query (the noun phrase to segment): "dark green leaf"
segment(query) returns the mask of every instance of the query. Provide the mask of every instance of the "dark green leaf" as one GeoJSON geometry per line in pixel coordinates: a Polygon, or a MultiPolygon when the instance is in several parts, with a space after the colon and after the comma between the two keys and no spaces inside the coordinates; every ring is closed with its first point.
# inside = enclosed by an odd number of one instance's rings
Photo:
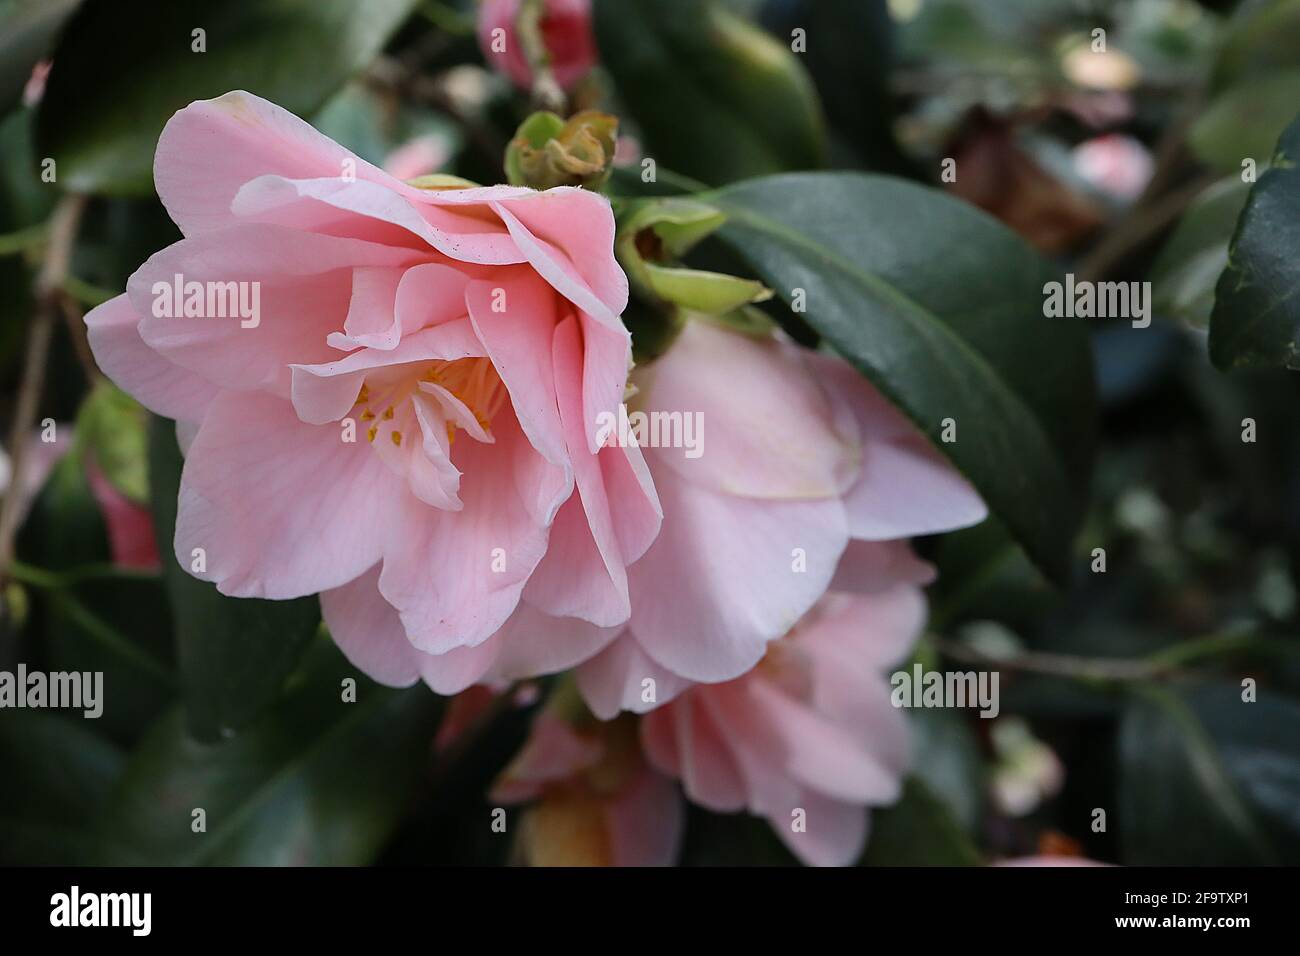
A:
{"type": "Polygon", "coordinates": [[[1295,165],[1300,156],[1300,120],[1288,127],[1277,144],[1271,166],[1252,187],[1230,245],[1228,265],[1218,282],[1209,338],[1210,356],[1219,369],[1265,365],[1300,368],[1300,300],[1295,297],[1300,279],[1300,262],[1295,255],[1297,224],[1300,220],[1300,170],[1295,165]]]}
{"type": "Polygon", "coordinates": [[[415,5],[415,0],[261,0],[255,4],[208,0],[160,4],[138,0],[88,3],[70,22],[58,47],[37,123],[40,153],[56,159],[59,182],[72,190],[115,193],[147,193],[151,185],[153,153],[162,128],[172,114],[189,103],[245,87],[299,115],[314,113],[349,76],[369,63],[415,5]],[[206,53],[193,50],[195,29],[205,30],[206,53]]]}
{"type": "Polygon", "coordinates": [[[1189,144],[1200,159],[1222,171],[1241,170],[1243,161],[1250,158],[1261,167],[1279,135],[1295,116],[1300,97],[1300,69],[1288,69],[1265,75],[1251,76],[1217,96],[1192,127],[1188,136],[1189,144]]]}
{"type": "Polygon", "coordinates": [[[790,44],[793,29],[803,29],[807,47],[803,57],[825,109],[833,145],[849,147],[845,152],[876,171],[902,172],[907,166],[893,135],[894,111],[889,83],[892,55],[892,21],[885,0],[781,0],[764,5],[764,21],[780,41],[790,44]]]}
{"type": "Polygon", "coordinates": [[[440,701],[422,685],[402,692],[373,685],[350,668],[330,642],[321,639],[284,699],[242,734],[215,744],[197,743],[186,734],[184,716],[178,711],[164,717],[135,752],[102,820],[102,831],[125,847],[106,863],[171,865],[359,865],[371,862],[396,827],[426,769],[440,701]],[[356,679],[356,702],[343,701],[343,679],[356,679]],[[204,810],[206,832],[193,831],[196,809],[204,810]]]}
{"type": "Polygon", "coordinates": [[[912,763],[916,779],[943,805],[956,823],[968,834],[977,833],[982,816],[985,780],[975,735],[963,715],[955,711],[915,709],[908,713],[912,730],[912,763]]]}
{"type": "Polygon", "coordinates": [[[810,79],[790,47],[775,40],[714,0],[596,0],[593,14],[602,64],[612,73],[620,96],[644,134],[647,155],[676,172],[713,184],[782,171],[820,166],[823,154],[823,134],[820,108],[810,79]]]}
{"type": "Polygon", "coordinates": [[[200,740],[211,741],[237,730],[259,714],[274,699],[319,625],[319,603],[314,596],[284,602],[233,598],[219,594],[214,585],[197,580],[175,561],[173,542],[181,464],[172,422],[154,417],[150,429],[150,483],[156,534],[175,626],[182,688],[191,731],[200,740]]]}
{"type": "Polygon", "coordinates": [[[916,776],[905,781],[902,797],[892,806],[871,811],[870,836],[860,866],[919,866],[923,865],[964,866],[979,865],[982,861],[978,851],[953,817],[948,807],[916,776]]]}
{"type": "Polygon", "coordinates": [[[94,860],[97,854],[97,838],[92,829],[93,820],[124,767],[124,759],[117,750],[92,731],[93,722],[74,716],[35,711],[6,711],[0,714],[0,778],[6,782],[0,789],[0,863],[7,865],[80,865],[94,860]]]}
{"type": "Polygon", "coordinates": [[[730,219],[717,235],[740,254],[777,295],[791,303],[798,288],[806,293],[806,322],[897,403],[972,482],[1030,557],[1057,581],[1065,575],[1090,463],[1095,402],[1091,358],[1081,322],[1043,317],[1045,264],[1026,244],[986,215],[939,192],[892,178],[842,173],[811,173],[762,178],[698,197],[721,208],[730,219]],[[944,419],[956,421],[956,442],[941,442],[944,419]]]}
{"type": "Polygon", "coordinates": [[[1201,685],[1179,692],[1155,691],[1132,702],[1124,718],[1120,736],[1121,775],[1120,808],[1124,863],[1142,865],[1241,865],[1275,863],[1300,857],[1300,706],[1263,686],[1256,702],[1244,702],[1239,685],[1201,685]]]}
{"type": "Polygon", "coordinates": [[[1208,325],[1214,301],[1214,288],[1219,276],[1228,263],[1228,245],[1249,189],[1239,176],[1232,176],[1206,189],[1189,207],[1152,266],[1153,304],[1156,311],[1170,314],[1201,329],[1208,325]]]}

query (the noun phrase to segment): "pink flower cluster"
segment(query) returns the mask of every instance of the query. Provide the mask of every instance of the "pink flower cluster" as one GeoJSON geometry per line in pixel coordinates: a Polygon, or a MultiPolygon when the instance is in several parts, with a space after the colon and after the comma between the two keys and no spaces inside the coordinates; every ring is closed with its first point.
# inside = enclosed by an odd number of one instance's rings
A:
{"type": "MultiPolygon", "coordinates": [[[[592,721],[576,727],[548,716],[505,787],[516,799],[566,795],[567,805],[680,820],[676,779],[691,800],[718,811],[745,810],[768,819],[799,858],[822,865],[852,861],[866,838],[866,807],[895,800],[906,765],[906,724],[888,702],[887,668],[906,657],[923,624],[929,567],[912,555],[907,539],[981,521],[982,501],[913,426],[843,361],[774,336],[753,336],[694,321],[662,358],[631,371],[630,336],[621,321],[629,286],[613,255],[615,224],[607,199],[582,189],[416,188],[359,159],[281,108],[241,91],[181,109],[162,132],[155,163],[156,190],[185,237],[142,264],[122,294],[86,316],[91,344],[102,370],[149,409],[175,420],[185,457],[174,546],[177,560],[227,595],[284,599],[319,593],[325,620],[340,648],[358,668],[387,685],[425,684],[443,694],[573,669],[592,721]],[[624,406],[640,412],[698,416],[705,440],[698,450],[602,440],[600,426],[624,406]],[[228,306],[256,302],[256,317],[228,306]]],[[[597,840],[603,862],[670,862],[675,824],[654,840],[597,840]]]]}

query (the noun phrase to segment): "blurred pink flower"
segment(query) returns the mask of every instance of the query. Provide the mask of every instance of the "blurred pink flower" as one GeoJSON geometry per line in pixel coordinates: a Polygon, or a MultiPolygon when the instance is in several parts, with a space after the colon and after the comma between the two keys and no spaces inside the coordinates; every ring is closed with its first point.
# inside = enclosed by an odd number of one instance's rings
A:
{"type": "Polygon", "coordinates": [[[149,509],[130,499],[112,484],[89,455],[86,462],[88,484],[106,525],[112,559],[117,566],[152,571],[161,567],[154,532],[154,527],[149,509]]]}
{"type": "Polygon", "coordinates": [[[23,90],[22,97],[23,106],[32,107],[39,103],[44,94],[47,81],[52,64],[49,59],[42,59],[35,64],[23,90]]]}
{"type": "Polygon", "coordinates": [[[157,192],[186,238],[151,257],[128,281],[128,291],[87,315],[91,345],[102,370],[144,405],[189,426],[174,549],[187,569],[200,548],[206,564],[195,573],[231,596],[283,599],[320,592],[326,622],[346,654],[379,681],[410,684],[434,655],[482,644],[520,608],[524,621],[556,610],[583,620],[528,640],[560,663],[590,654],[585,634],[625,622],[630,613],[625,567],[645,552],[660,527],[659,505],[638,449],[596,446],[594,423],[622,402],[631,340],[619,317],[627,298],[627,282],[613,255],[614,221],[607,200],[589,191],[564,188],[541,192],[505,186],[432,191],[410,187],[354,156],[291,114],[253,95],[235,92],[178,111],[161,134],[154,167],[157,192]],[[189,316],[174,314],[178,286],[199,289],[189,316]],[[230,289],[257,306],[231,316],[230,289]],[[395,626],[400,657],[383,641],[395,626]]]}
{"type": "Polygon", "coordinates": [[[443,167],[450,158],[450,153],[444,140],[432,135],[427,135],[413,138],[387,155],[384,162],[384,171],[394,178],[405,181],[434,173],[443,167]]]}
{"type": "MultiPolygon", "coordinates": [[[[545,9],[541,19],[543,41],[551,59],[551,68],[559,85],[567,91],[592,69],[598,59],[591,20],[591,0],[545,0],[545,9]]],[[[480,6],[478,18],[478,37],[483,54],[497,70],[505,74],[521,89],[529,89],[532,84],[532,73],[517,35],[515,26],[522,0],[485,0],[480,6]]]]}
{"type": "Polygon", "coordinates": [[[662,772],[680,779],[690,800],[718,812],[744,810],[765,818],[794,854],[809,865],[849,865],[862,853],[868,830],[867,807],[896,802],[907,763],[907,727],[904,713],[891,705],[887,672],[906,658],[925,621],[925,600],[917,583],[899,583],[873,594],[828,594],[785,637],[771,644],[762,663],[741,678],[726,683],[694,686],[642,718],[642,739],[650,762],[662,772]]]}
{"type": "Polygon", "coordinates": [[[1141,195],[1153,173],[1153,160],[1149,151],[1143,144],[1129,136],[1113,133],[1089,139],[1075,147],[1072,154],[1074,168],[1077,174],[1097,190],[1117,200],[1130,201],[1141,195]]]}
{"type": "Polygon", "coordinates": [[[635,722],[629,719],[577,728],[551,709],[545,709],[535,718],[529,739],[495,785],[489,798],[504,805],[535,801],[525,818],[520,846],[527,863],[535,865],[669,866],[676,861],[683,827],[683,804],[675,783],[645,764],[636,737],[635,722]]]}

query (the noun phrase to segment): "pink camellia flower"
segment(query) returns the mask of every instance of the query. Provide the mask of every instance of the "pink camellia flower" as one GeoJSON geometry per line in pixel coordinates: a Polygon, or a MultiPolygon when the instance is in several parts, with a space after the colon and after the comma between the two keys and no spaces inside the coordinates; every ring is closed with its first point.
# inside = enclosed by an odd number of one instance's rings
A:
{"type": "MultiPolygon", "coordinates": [[[[545,0],[545,8],[541,18],[542,39],[551,59],[550,66],[559,85],[567,91],[591,70],[597,59],[596,48],[591,19],[591,0],[545,0]]],[[[481,49],[488,60],[496,69],[504,73],[521,89],[530,89],[533,80],[532,73],[516,30],[516,23],[522,0],[484,0],[480,7],[478,18],[478,35],[481,49]]]]}
{"type": "Polygon", "coordinates": [[[625,428],[606,430],[607,452],[635,435],[636,415],[660,416],[660,434],[642,452],[663,504],[662,533],[627,573],[631,615],[625,628],[576,613],[553,595],[579,592],[570,579],[592,580],[591,554],[540,567],[523,592],[524,603],[497,635],[432,657],[406,639],[398,614],[375,597],[374,587],[355,589],[345,632],[367,632],[365,646],[343,644],[356,664],[378,679],[407,684],[422,676],[438,693],[455,693],[477,682],[502,682],[565,669],[581,662],[579,685],[594,714],[608,719],[623,709],[644,712],[695,683],[717,683],[739,677],[764,658],[769,642],[782,636],[831,588],[867,592],[926,572],[901,539],[982,521],[986,510],[980,498],[918,431],[842,360],[806,350],[778,337],[753,337],[703,322],[691,322],[664,356],[632,373],[637,393],[625,428]],[[643,693],[647,678],[656,686],[650,700],[643,693]]]}
{"type": "Polygon", "coordinates": [[[905,659],[923,624],[926,606],[918,584],[902,581],[873,594],[828,593],[785,637],[772,643],[760,665],[742,677],[725,683],[696,685],[642,718],[642,739],[650,762],[663,773],[681,780],[691,800],[717,812],[745,810],[769,820],[776,833],[795,855],[809,865],[848,865],[860,855],[867,837],[867,807],[896,802],[907,762],[907,728],[904,713],[891,705],[887,670],[905,659]]]}
{"type": "Polygon", "coordinates": [[[778,337],[755,337],[694,321],[662,358],[634,375],[638,411],[697,416],[704,439],[699,453],[684,447],[648,447],[643,450],[665,510],[662,531],[654,545],[631,570],[632,617],[622,635],[579,671],[579,684],[593,712],[605,718],[622,709],[644,712],[695,682],[714,683],[739,677],[764,657],[769,642],[784,635],[832,585],[853,591],[870,590],[922,572],[902,539],[961,527],[983,520],[987,510],[975,491],[907,420],[841,359],[803,349],[778,337]],[[642,686],[648,677],[656,683],[656,699],[645,700],[642,686]]]}
{"type": "Polygon", "coordinates": [[[506,805],[534,801],[526,816],[519,848],[527,864],[542,866],[667,866],[675,863],[682,834],[684,810],[676,785],[646,764],[637,741],[635,722],[629,719],[577,728],[549,707],[535,718],[528,741],[495,785],[490,798],[506,805]]]}
{"type": "Polygon", "coordinates": [[[186,238],[151,257],[129,280],[127,291],[87,315],[91,345],[102,370],[146,407],[179,421],[185,453],[174,548],[183,566],[232,596],[284,599],[320,592],[326,622],[346,654],[379,680],[407,684],[418,678],[385,656],[383,628],[395,622],[400,643],[421,660],[484,642],[518,611],[549,665],[566,666],[590,655],[589,635],[628,619],[627,568],[653,541],[661,521],[658,502],[638,449],[597,447],[594,424],[621,404],[630,357],[630,338],[620,319],[628,285],[612,254],[614,222],[607,200],[581,189],[532,190],[503,186],[433,191],[414,188],[364,162],[284,110],[247,93],[235,92],[178,111],[163,131],[154,163],[157,193],[186,238]],[[546,631],[547,614],[579,619],[546,631]]]}

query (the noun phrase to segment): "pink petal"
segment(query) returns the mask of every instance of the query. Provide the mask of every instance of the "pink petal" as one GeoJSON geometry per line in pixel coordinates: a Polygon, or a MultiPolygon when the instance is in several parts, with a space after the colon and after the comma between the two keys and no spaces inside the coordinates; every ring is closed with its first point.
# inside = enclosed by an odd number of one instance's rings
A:
{"type": "Polygon", "coordinates": [[[192,569],[192,549],[203,548],[207,569],[194,575],[217,583],[222,593],[239,597],[293,598],[341,586],[364,573],[379,560],[399,514],[398,505],[410,495],[365,442],[343,443],[339,427],[302,424],[289,402],[256,393],[224,393],[213,402],[188,453],[183,472],[175,541],[177,559],[185,569],[192,569]]]}
{"type": "Polygon", "coordinates": [[[351,294],[351,269],[355,266],[401,266],[414,260],[412,252],[363,242],[309,234],[287,233],[278,227],[243,225],[179,242],[152,256],[128,281],[127,293],[137,314],[141,315],[140,334],[145,343],[173,362],[197,372],[219,386],[235,389],[267,388],[288,395],[288,364],[325,362],[337,354],[325,344],[328,333],[344,326],[351,294]],[[180,275],[183,283],[260,283],[241,287],[250,295],[257,288],[260,314],[254,327],[238,317],[171,317],[155,315],[154,310],[180,275]]]}
{"type": "Polygon", "coordinates": [[[419,680],[419,661],[422,656],[407,639],[396,610],[384,600],[378,589],[379,570],[377,566],[347,584],[321,593],[320,598],[324,620],[336,644],[352,664],[372,679],[387,686],[407,687],[419,680]]]}
{"type": "Polygon", "coordinates": [[[581,359],[577,321],[571,317],[560,323],[554,338],[556,396],[575,477],[579,501],[570,500],[558,514],[547,555],[538,568],[526,592],[529,601],[552,615],[578,617],[606,627],[623,623],[631,613],[626,572],[628,556],[640,557],[658,532],[662,515],[652,487],[648,488],[630,468],[627,449],[608,447],[595,456],[588,454],[579,392],[581,359]]]}
{"type": "Polygon", "coordinates": [[[815,501],[757,501],[721,495],[684,481],[670,469],[657,467],[657,452],[649,457],[665,518],[657,541],[629,570],[632,607],[631,627],[645,652],[663,666],[690,680],[709,682],[729,680],[747,671],[763,656],[768,642],[786,633],[826,590],[848,538],[843,509],[838,499],[815,501]],[[807,570],[799,571],[796,550],[802,549],[807,570]]]}
{"type": "Polygon", "coordinates": [[[928,585],[935,579],[936,571],[933,566],[916,557],[909,543],[905,540],[873,541],[854,540],[849,542],[837,568],[829,590],[862,593],[873,593],[889,589],[900,583],[928,585]]]}
{"type": "Polygon", "coordinates": [[[491,281],[472,281],[465,292],[471,321],[507,391],[521,426],[533,446],[552,464],[568,467],[568,454],[556,399],[556,387],[552,343],[557,320],[554,296],[536,276],[524,270],[503,271],[491,281]]]}
{"type": "Polygon", "coordinates": [[[689,458],[686,449],[658,449],[656,459],[694,483],[728,495],[767,499],[820,499],[840,496],[853,482],[861,456],[860,442],[852,430],[836,431],[832,408],[803,356],[807,351],[774,338],[760,339],[699,321],[689,323],[669,351],[635,379],[643,390],[636,407],[647,412],[691,414],[703,420],[702,454],[689,458]]]}
{"type": "Polygon", "coordinates": [[[624,632],[622,636],[578,668],[575,680],[591,712],[603,720],[613,719],[622,710],[645,713],[671,701],[692,686],[691,682],[658,665],[642,651],[632,632],[624,632]],[[653,700],[644,700],[646,679],[653,681],[653,700]]]}
{"type": "Polygon", "coordinates": [[[552,617],[522,602],[503,627],[481,644],[473,647],[460,647],[439,655],[423,655],[420,672],[431,688],[442,694],[455,693],[475,683],[512,681],[555,673],[574,667],[603,650],[618,633],[616,629],[600,628],[583,621],[552,617]]]}
{"type": "Polygon", "coordinates": [[[709,715],[700,709],[700,704],[690,693],[664,707],[650,712],[641,720],[641,738],[648,760],[663,773],[680,779],[686,792],[692,801],[717,812],[729,812],[744,808],[749,800],[735,756],[709,715]]]}
{"type": "Polygon", "coordinates": [[[122,294],[94,308],[85,317],[90,345],[100,369],[117,384],[150,410],[167,418],[199,422],[218,391],[216,386],[192,371],[173,363],[143,343],[138,328],[140,320],[127,295],[122,294]]]}
{"type": "Polygon", "coordinates": [[[852,865],[860,856],[866,844],[868,827],[868,812],[859,805],[846,803],[808,792],[800,800],[805,814],[806,832],[793,832],[791,815],[770,815],[769,821],[778,836],[791,852],[809,866],[832,867],[852,865]]]}
{"type": "Polygon", "coordinates": [[[499,414],[493,424],[496,443],[457,442],[454,462],[464,476],[460,492],[465,508],[458,512],[437,511],[421,504],[408,514],[401,529],[388,546],[379,589],[399,609],[410,639],[425,653],[442,654],[458,646],[480,644],[499,628],[516,608],[522,588],[545,552],[549,524],[559,506],[571,492],[570,480],[561,469],[547,463],[526,440],[512,416],[499,414]],[[505,570],[499,573],[492,568],[497,557],[504,557],[505,570]]]}
{"type": "Polygon", "coordinates": [[[644,768],[637,772],[623,790],[606,803],[605,813],[610,842],[611,862],[612,866],[663,867],[674,865],[679,852],[685,818],[683,800],[674,782],[648,768],[644,768]]]}

